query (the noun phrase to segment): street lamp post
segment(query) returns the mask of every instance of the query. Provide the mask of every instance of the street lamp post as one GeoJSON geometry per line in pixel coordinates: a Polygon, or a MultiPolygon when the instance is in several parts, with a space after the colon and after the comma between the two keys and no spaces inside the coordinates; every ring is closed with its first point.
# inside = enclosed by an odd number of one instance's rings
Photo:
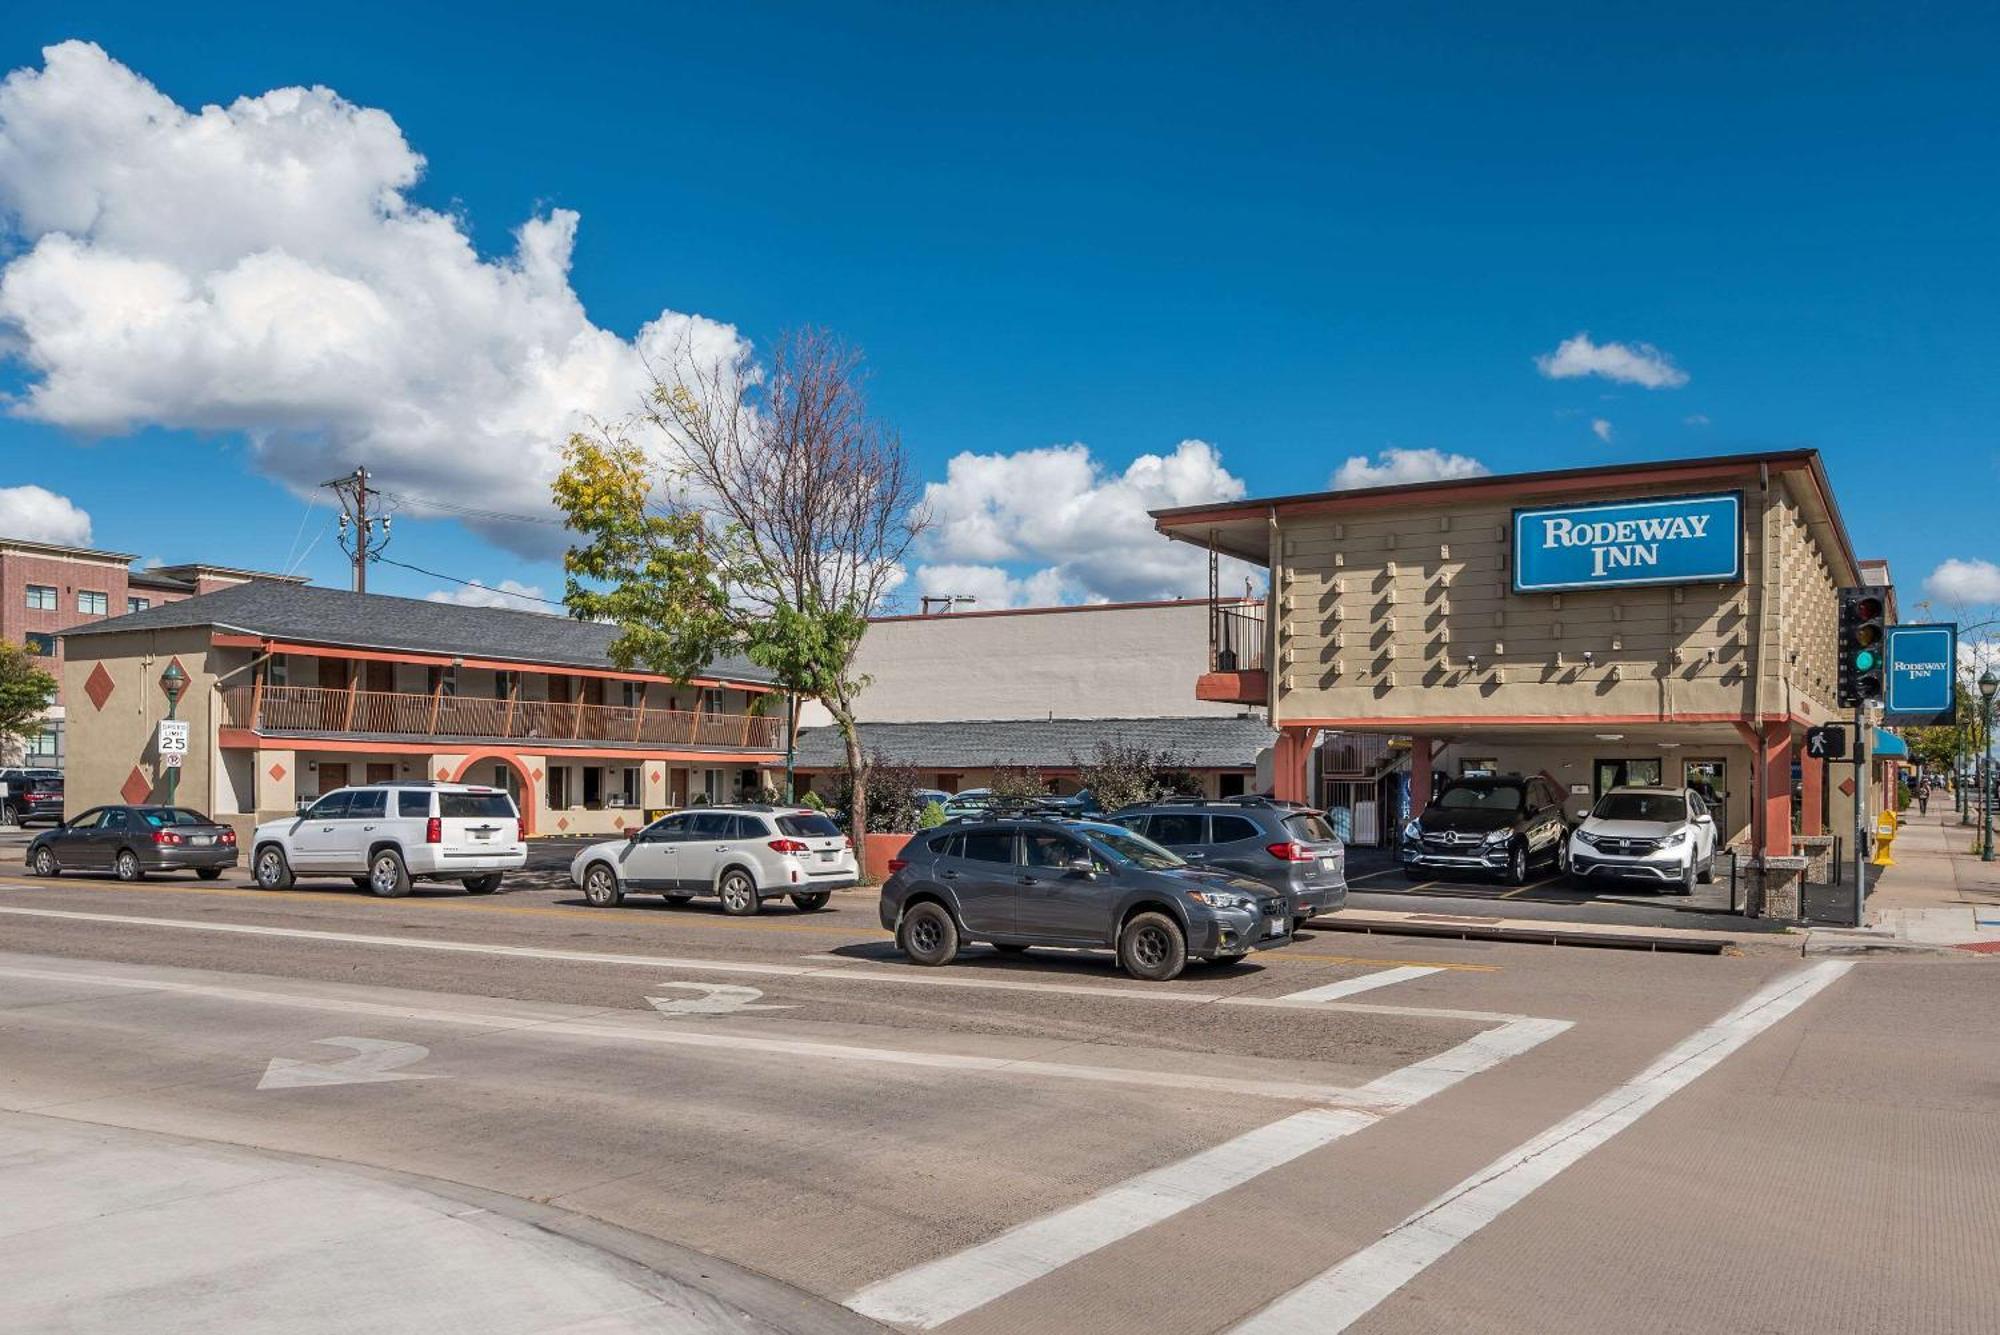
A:
{"type": "Polygon", "coordinates": [[[1993,740],[1992,726],[1995,693],[2000,690],[2000,678],[1989,668],[1979,677],[1978,688],[1982,698],[1982,747],[1980,777],[1983,811],[1982,861],[1992,862],[1995,858],[1993,816],[1992,752],[1993,740]]]}
{"type": "MultiPolygon", "coordinates": [[[[188,686],[188,676],[176,661],[170,661],[160,678],[160,685],[168,700],[167,719],[172,720],[176,717],[177,703],[188,686]]],[[[179,766],[170,766],[167,772],[167,805],[173,806],[176,800],[179,766]]]]}

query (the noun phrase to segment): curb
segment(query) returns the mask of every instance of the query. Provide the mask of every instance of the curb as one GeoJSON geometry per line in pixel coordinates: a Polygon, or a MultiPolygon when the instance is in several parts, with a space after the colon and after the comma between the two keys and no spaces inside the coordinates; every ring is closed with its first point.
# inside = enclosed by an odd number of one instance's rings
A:
{"type": "Polygon", "coordinates": [[[1416,936],[1647,951],[1705,954],[1740,953],[1751,946],[1790,945],[1794,938],[1788,933],[1744,934],[1681,928],[1650,929],[1580,922],[1408,913],[1380,910],[1347,909],[1310,920],[1313,929],[1374,934],[1416,936]]]}
{"type": "Polygon", "coordinates": [[[1867,929],[1820,928],[1809,931],[1801,951],[1804,956],[1852,956],[1883,955],[1949,957],[1961,954],[1961,947],[1913,942],[1883,932],[1867,929]]]}

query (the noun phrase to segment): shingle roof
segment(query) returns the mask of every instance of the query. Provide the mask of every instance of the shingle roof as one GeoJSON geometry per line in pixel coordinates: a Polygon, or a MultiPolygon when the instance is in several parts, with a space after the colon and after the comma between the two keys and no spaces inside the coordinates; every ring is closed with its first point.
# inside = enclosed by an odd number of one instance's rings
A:
{"type": "MultiPolygon", "coordinates": [[[[258,580],[68,630],[63,637],[73,639],[126,631],[211,626],[278,639],[356,649],[445,654],[502,661],[615,670],[606,650],[617,628],[554,615],[462,605],[258,580]]],[[[773,674],[732,655],[712,663],[711,674],[724,680],[769,683],[773,674]]]]}
{"type": "MultiPolygon", "coordinates": [[[[1136,744],[1171,754],[1191,768],[1254,768],[1259,752],[1273,744],[1276,733],[1259,718],[1208,716],[1180,718],[1023,720],[860,724],[863,747],[897,762],[922,768],[983,768],[994,766],[1065,768],[1092,757],[1100,740],[1136,744]]],[[[799,736],[796,765],[806,769],[836,769],[845,765],[844,748],[837,727],[804,729],[799,736]]]]}

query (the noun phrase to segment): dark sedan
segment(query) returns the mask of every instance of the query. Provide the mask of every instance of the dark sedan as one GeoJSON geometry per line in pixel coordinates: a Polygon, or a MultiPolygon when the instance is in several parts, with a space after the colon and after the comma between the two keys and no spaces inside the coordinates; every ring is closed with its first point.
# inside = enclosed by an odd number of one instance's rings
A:
{"type": "Polygon", "coordinates": [[[213,880],[238,862],[237,838],[233,829],[197,812],[179,807],[122,805],[94,808],[37,836],[26,852],[26,863],[36,874],[50,878],[64,871],[113,872],[120,880],[137,881],[154,872],[193,870],[202,880],[213,880]]]}

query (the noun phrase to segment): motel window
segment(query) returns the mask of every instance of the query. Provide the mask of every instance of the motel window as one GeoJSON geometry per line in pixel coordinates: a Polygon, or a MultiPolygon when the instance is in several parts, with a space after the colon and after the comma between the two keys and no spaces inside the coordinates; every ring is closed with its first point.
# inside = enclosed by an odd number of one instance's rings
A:
{"type": "Polygon", "coordinates": [[[62,724],[51,724],[45,726],[26,740],[25,760],[27,764],[52,766],[59,763],[62,753],[62,724]]]}
{"type": "Polygon", "coordinates": [[[267,662],[265,668],[267,686],[286,686],[288,679],[287,664],[285,659],[281,657],[272,657],[267,662]]]}
{"type": "Polygon", "coordinates": [[[621,683],[622,704],[625,708],[634,709],[642,707],[645,702],[645,683],[627,681],[621,683]]]}
{"type": "Polygon", "coordinates": [[[641,799],[640,770],[635,767],[624,767],[622,771],[619,795],[625,807],[636,807],[640,805],[641,799]]]}
{"type": "Polygon", "coordinates": [[[128,614],[149,610],[151,603],[150,598],[138,596],[128,596],[126,600],[126,610],[128,614]]]}
{"type": "Polygon", "coordinates": [[[57,588],[53,586],[30,584],[26,586],[26,607],[31,610],[56,611],[59,607],[57,588]]]}
{"type": "Polygon", "coordinates": [[[546,778],[546,794],[548,807],[553,810],[564,810],[569,807],[568,792],[568,770],[566,766],[550,765],[546,778]]]}
{"type": "Polygon", "coordinates": [[[720,689],[707,688],[702,691],[701,698],[701,712],[710,716],[721,715],[724,711],[724,702],[723,693],[720,689]]]}
{"type": "Polygon", "coordinates": [[[428,671],[427,689],[430,693],[453,697],[457,696],[458,679],[456,666],[442,667],[432,666],[428,671]]]}
{"type": "Polygon", "coordinates": [[[108,612],[108,594],[102,591],[79,590],[77,594],[77,612],[89,614],[104,614],[108,612]]]}
{"type": "Polygon", "coordinates": [[[25,647],[33,655],[46,658],[55,657],[57,642],[55,634],[40,632],[27,632],[24,638],[25,647]]]}
{"type": "Polygon", "coordinates": [[[519,673],[511,670],[497,670],[494,674],[494,698],[503,700],[513,698],[518,691],[519,673]]]}

